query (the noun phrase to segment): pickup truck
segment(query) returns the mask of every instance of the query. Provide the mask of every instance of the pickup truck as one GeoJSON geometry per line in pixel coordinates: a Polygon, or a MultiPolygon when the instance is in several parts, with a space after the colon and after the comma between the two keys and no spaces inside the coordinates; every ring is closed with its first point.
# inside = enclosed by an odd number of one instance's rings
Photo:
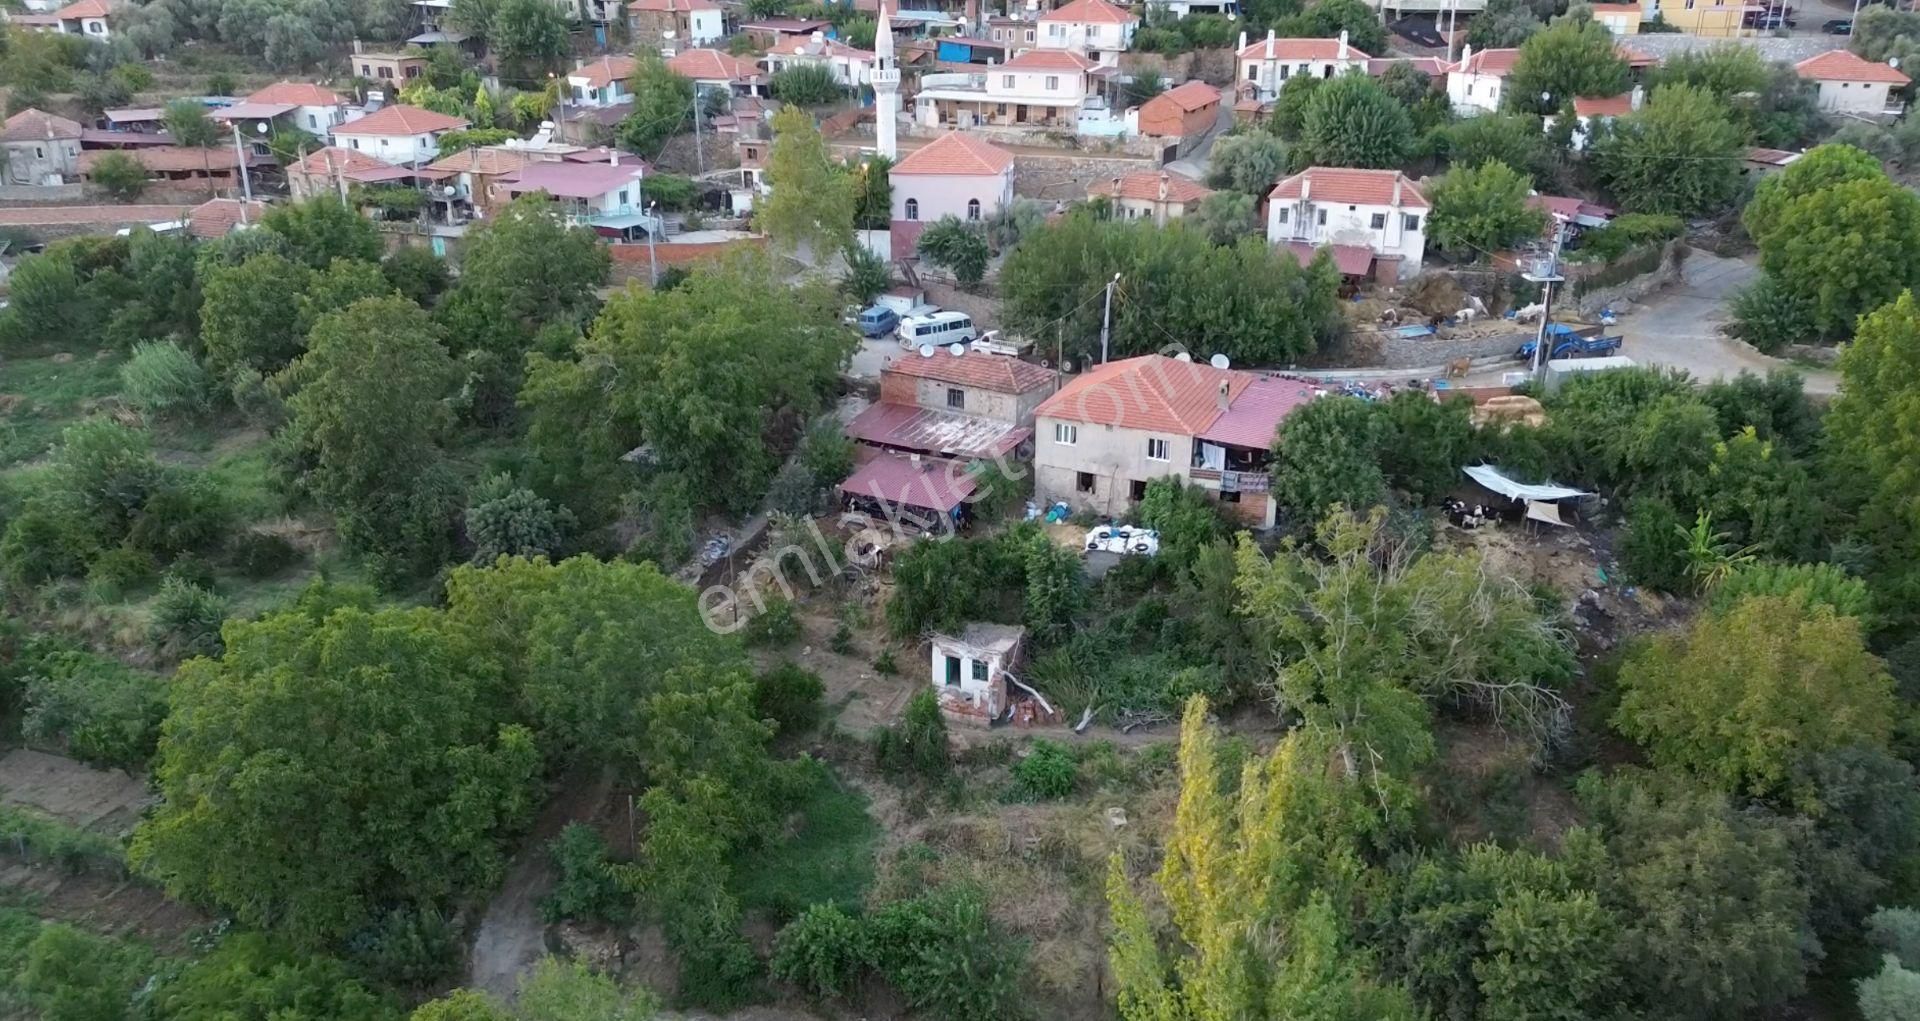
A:
{"type": "MultiPolygon", "coordinates": [[[[1621,348],[1624,338],[1620,335],[1583,337],[1569,332],[1556,335],[1550,333],[1549,359],[1559,359],[1593,357],[1611,355],[1621,348]]],[[[1536,342],[1530,339],[1517,350],[1516,357],[1530,361],[1535,354],[1536,342]]]]}

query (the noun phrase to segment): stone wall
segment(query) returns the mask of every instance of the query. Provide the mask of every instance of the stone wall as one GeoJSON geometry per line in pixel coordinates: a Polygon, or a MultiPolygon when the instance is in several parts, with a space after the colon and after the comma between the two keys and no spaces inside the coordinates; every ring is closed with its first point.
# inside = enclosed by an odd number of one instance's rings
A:
{"type": "Polygon", "coordinates": [[[0,203],[11,205],[75,203],[86,197],[86,186],[79,183],[57,185],[0,185],[0,203]]]}
{"type": "MultiPolygon", "coordinates": [[[[1617,307],[1639,301],[1655,292],[1680,283],[1683,277],[1682,270],[1686,256],[1690,250],[1684,241],[1676,241],[1669,244],[1661,259],[1657,269],[1617,284],[1592,290],[1581,295],[1569,305],[1584,318],[1595,320],[1602,309],[1610,306],[1617,307]]],[[[1556,298],[1556,309],[1561,308],[1560,299],[1556,298]]]]}
{"type": "Polygon", "coordinates": [[[1458,338],[1435,336],[1417,339],[1403,337],[1391,331],[1366,331],[1357,333],[1347,341],[1354,350],[1378,351],[1378,357],[1372,363],[1384,368],[1422,368],[1442,365],[1460,358],[1480,358],[1511,354],[1534,335],[1531,331],[1458,338]]]}
{"type": "Polygon", "coordinates": [[[1224,48],[1172,54],[1126,52],[1119,55],[1119,65],[1125,73],[1134,74],[1149,70],[1160,72],[1172,85],[1196,79],[1225,89],[1232,85],[1235,77],[1235,57],[1232,48],[1224,48]]]}
{"type": "Polygon", "coordinates": [[[1051,201],[1073,201],[1086,199],[1088,186],[1136,172],[1158,170],[1158,160],[1119,156],[1067,155],[1056,156],[1019,153],[1015,161],[1015,193],[1020,196],[1051,201]]]}
{"type": "MultiPolygon", "coordinates": [[[[994,125],[976,125],[967,129],[967,133],[1000,146],[1020,146],[1058,149],[1063,155],[1085,154],[1140,158],[1157,158],[1165,143],[1158,139],[1141,136],[1122,138],[1083,137],[1068,131],[994,125]]],[[[942,136],[953,130],[950,126],[927,126],[917,120],[903,121],[901,133],[904,137],[930,139],[942,136]]],[[[871,130],[863,125],[866,130],[853,132],[840,137],[866,136],[871,130]]]]}

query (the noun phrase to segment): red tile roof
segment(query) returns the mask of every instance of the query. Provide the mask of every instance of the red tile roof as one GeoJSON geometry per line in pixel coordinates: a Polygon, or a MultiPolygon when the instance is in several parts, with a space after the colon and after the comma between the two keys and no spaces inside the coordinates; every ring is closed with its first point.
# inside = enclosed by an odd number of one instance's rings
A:
{"type": "Polygon", "coordinates": [[[195,207],[186,214],[187,231],[194,236],[206,239],[216,239],[225,236],[241,223],[258,224],[266,210],[265,202],[249,202],[228,198],[216,198],[195,207]]]}
{"type": "Polygon", "coordinates": [[[867,444],[950,457],[992,457],[1011,451],[1032,435],[1031,430],[1000,420],[921,408],[916,405],[884,402],[869,406],[847,424],[846,433],[854,439],[867,444]]]}
{"type": "Polygon", "coordinates": [[[629,10],[662,13],[685,13],[694,11],[721,10],[720,5],[714,0],[633,0],[627,5],[629,10]]]}
{"type": "MultiPolygon", "coordinates": [[[[1340,39],[1311,37],[1306,38],[1273,38],[1273,60],[1339,60],[1340,39]]],[[[1260,39],[1239,50],[1240,59],[1263,60],[1268,59],[1266,52],[1268,40],[1260,39]]],[[[1348,44],[1346,59],[1358,61],[1366,61],[1371,59],[1370,55],[1348,44]]]]}
{"type": "Polygon", "coordinates": [[[835,39],[823,38],[817,42],[808,35],[785,36],[777,43],[768,49],[767,53],[788,56],[835,56],[861,60],[872,60],[875,56],[873,52],[848,45],[835,39]]]}
{"type": "Polygon", "coordinates": [[[1016,395],[1051,386],[1056,378],[1053,371],[1013,357],[982,352],[972,352],[956,357],[942,346],[930,358],[912,354],[896,359],[884,369],[885,373],[944,382],[1016,395]]]}
{"type": "Polygon", "coordinates": [[[946,513],[966,500],[978,485],[964,463],[931,458],[913,460],[905,455],[862,448],[856,455],[862,460],[853,474],[841,484],[840,490],[846,494],[946,513]]]}
{"type": "Polygon", "coordinates": [[[1608,97],[1577,97],[1574,102],[1574,111],[1577,117],[1615,117],[1624,116],[1632,112],[1632,98],[1630,94],[1608,97]]]}
{"type": "Polygon", "coordinates": [[[668,68],[677,74],[690,79],[713,81],[750,81],[760,76],[761,70],[752,63],[715,49],[691,49],[678,54],[667,61],[668,68]]]}
{"type": "Polygon", "coordinates": [[[304,82],[282,81],[257,91],[245,97],[243,102],[265,104],[284,104],[296,106],[336,106],[345,103],[343,97],[331,90],[317,84],[304,82]]]}
{"type": "Polygon", "coordinates": [[[77,122],[30,107],[5,119],[4,128],[0,128],[0,141],[40,141],[69,138],[77,139],[82,136],[83,128],[77,122]]]}
{"type": "Polygon", "coordinates": [[[302,173],[312,175],[325,175],[331,169],[335,174],[386,167],[386,163],[362,151],[343,147],[327,146],[310,153],[303,159],[288,168],[289,173],[302,173]]]}
{"type": "Polygon", "coordinates": [[[1847,50],[1832,50],[1800,62],[1794,66],[1801,78],[1825,81],[1871,82],[1904,85],[1911,81],[1907,75],[1885,64],[1869,61],[1847,50]]]}
{"type": "Polygon", "coordinates": [[[1517,61],[1520,51],[1516,49],[1488,49],[1474,53],[1452,66],[1449,70],[1496,77],[1503,77],[1510,73],[1517,61]]]}
{"type": "Polygon", "coordinates": [[[632,75],[637,65],[634,57],[618,54],[609,54],[566,73],[569,79],[577,78],[585,80],[588,87],[597,88],[604,87],[616,81],[623,81],[632,75]]]}
{"type": "Polygon", "coordinates": [[[1269,194],[1269,198],[1296,200],[1305,197],[1308,201],[1393,206],[1396,184],[1399,191],[1399,206],[1405,208],[1427,208],[1430,204],[1413,182],[1398,171],[1313,167],[1280,181],[1269,194]]]}
{"type": "Polygon", "coordinates": [[[441,157],[426,166],[426,170],[494,176],[520,171],[534,160],[523,151],[494,146],[470,148],[441,157]]]}
{"type": "MultiPolygon", "coordinates": [[[[1374,253],[1365,245],[1335,245],[1325,245],[1336,268],[1344,276],[1366,276],[1371,272],[1374,253]]],[[[1302,267],[1310,266],[1320,249],[1305,241],[1289,241],[1286,246],[1302,267]]]]}
{"type": "Polygon", "coordinates": [[[1039,18],[1039,22],[1044,23],[1049,21],[1100,24],[1124,24],[1138,22],[1139,18],[1124,9],[1102,0],[1073,0],[1068,3],[1039,18]]]}
{"type": "Polygon", "coordinates": [[[1184,205],[1199,202],[1215,192],[1196,181],[1181,174],[1164,171],[1141,171],[1097,183],[1089,187],[1089,197],[1120,198],[1151,202],[1160,202],[1160,190],[1163,179],[1167,189],[1167,201],[1184,205]]]}
{"type": "Polygon", "coordinates": [[[1233,399],[1227,411],[1223,413],[1201,434],[1202,438],[1225,445],[1266,449],[1272,446],[1279,424],[1295,410],[1314,399],[1316,388],[1310,383],[1261,376],[1254,378],[1244,391],[1233,399]]]}
{"type": "Polygon", "coordinates": [[[1449,64],[1441,57],[1389,57],[1368,59],[1366,71],[1370,76],[1382,76],[1396,64],[1406,63],[1431,77],[1440,77],[1446,74],[1449,64]]]}
{"type": "Polygon", "coordinates": [[[1221,97],[1220,90],[1206,83],[1199,81],[1190,81],[1163,92],[1142,104],[1143,109],[1156,104],[1170,104],[1183,112],[1192,112],[1218,103],[1221,97]]]}
{"type": "Polygon", "coordinates": [[[1202,434],[1222,413],[1220,390],[1225,384],[1229,403],[1248,387],[1253,377],[1248,373],[1216,369],[1198,362],[1184,362],[1162,355],[1147,355],[1101,365],[1074,378],[1036,409],[1036,417],[1192,436],[1202,434]]]}
{"type": "Polygon", "coordinates": [[[53,16],[62,20],[70,20],[86,18],[106,18],[109,14],[109,6],[102,0],[75,0],[77,1],[55,11],[53,16]]]}
{"type": "Polygon", "coordinates": [[[1097,62],[1071,51],[1046,49],[1030,49],[1004,62],[1000,67],[1009,70],[1087,72],[1098,66],[1097,62]]]}
{"type": "Polygon", "coordinates": [[[117,153],[131,157],[152,173],[221,172],[234,172],[238,165],[236,153],[231,146],[216,146],[203,149],[177,146],[158,146],[145,148],[121,150],[91,150],[80,153],[79,170],[82,176],[90,175],[94,165],[103,157],[117,153]]]}
{"type": "Polygon", "coordinates": [[[1015,161],[1012,154],[979,138],[956,131],[950,131],[902,158],[889,172],[894,175],[996,175],[1006,172],[1015,161]]]}
{"type": "Polygon", "coordinates": [[[1761,147],[1749,149],[1747,161],[1768,164],[1776,166],[1786,166],[1801,157],[1802,153],[1761,147]]]}
{"type": "Polygon", "coordinates": [[[371,114],[335,127],[333,133],[353,136],[403,136],[462,129],[469,125],[467,120],[404,104],[398,104],[385,107],[371,114]]]}

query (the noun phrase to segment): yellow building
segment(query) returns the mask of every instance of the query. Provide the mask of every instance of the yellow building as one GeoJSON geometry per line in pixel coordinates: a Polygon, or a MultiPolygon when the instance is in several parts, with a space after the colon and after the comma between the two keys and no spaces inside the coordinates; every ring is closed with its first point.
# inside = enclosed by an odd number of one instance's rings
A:
{"type": "Polygon", "coordinates": [[[1591,5],[1594,19],[1608,29],[1615,37],[1638,35],[1644,15],[1640,3],[1607,3],[1591,5]]]}
{"type": "Polygon", "coordinates": [[[1752,33],[1742,25],[1746,5],[1744,0],[1643,0],[1641,7],[1643,17],[1649,20],[1657,16],[1663,18],[1667,24],[1685,33],[1710,37],[1736,37],[1752,33]]]}

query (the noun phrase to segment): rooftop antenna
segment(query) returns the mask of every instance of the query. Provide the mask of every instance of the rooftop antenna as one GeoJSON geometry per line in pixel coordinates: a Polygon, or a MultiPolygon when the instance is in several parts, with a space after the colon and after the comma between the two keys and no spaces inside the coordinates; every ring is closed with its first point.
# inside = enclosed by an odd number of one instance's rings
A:
{"type": "Polygon", "coordinates": [[[918,351],[921,357],[926,358],[930,358],[934,355],[935,349],[933,345],[924,343],[919,346],[918,351]]]}
{"type": "Polygon", "coordinates": [[[1230,365],[1228,357],[1223,354],[1215,354],[1209,359],[1209,364],[1214,368],[1222,370],[1228,369],[1230,365]]]}
{"type": "Polygon", "coordinates": [[[1175,356],[1176,360],[1185,363],[1191,363],[1193,359],[1191,353],[1186,351],[1180,351],[1175,356]]]}

